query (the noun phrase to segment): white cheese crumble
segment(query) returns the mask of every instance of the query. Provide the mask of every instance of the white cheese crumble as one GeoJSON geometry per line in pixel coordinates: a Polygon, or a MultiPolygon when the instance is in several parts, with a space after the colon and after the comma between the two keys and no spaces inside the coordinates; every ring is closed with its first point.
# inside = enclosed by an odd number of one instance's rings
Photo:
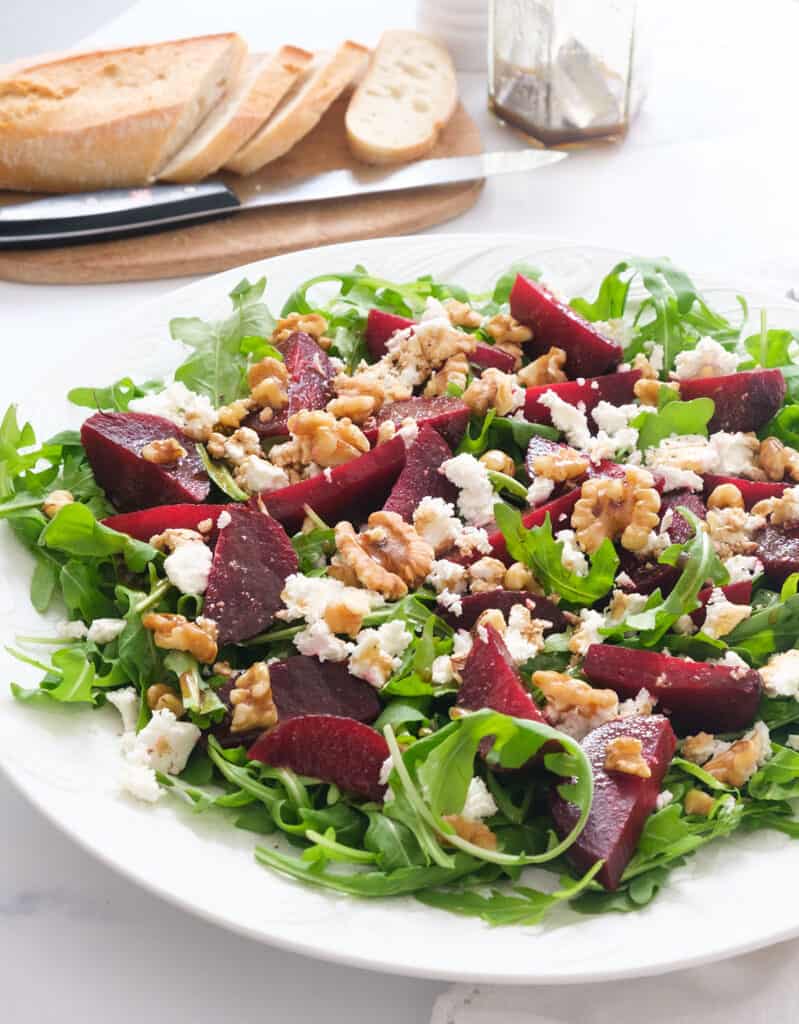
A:
{"type": "Polygon", "coordinates": [[[216,422],[217,414],[210,401],[206,396],[192,392],[181,382],[173,381],[162,391],[131,400],[129,410],[133,412],[145,413],[162,417],[169,420],[182,428],[188,428],[191,434],[212,430],[216,422]]]}
{"type": "Polygon", "coordinates": [[[794,750],[799,751],[799,734],[789,734],[786,741],[786,746],[794,750]]]}
{"type": "Polygon", "coordinates": [[[200,729],[190,722],[178,721],[173,712],[167,709],[155,710],[150,720],[142,730],[134,736],[127,734],[123,738],[123,750],[129,763],[136,763],[167,774],[178,774],[183,771],[190,755],[201,734],[200,729]]]}
{"type": "Polygon", "coordinates": [[[106,692],[106,700],[115,707],[121,716],[123,732],[130,733],[135,731],[139,713],[140,701],[139,695],[134,687],[130,686],[120,689],[106,692]]]}
{"type": "Polygon", "coordinates": [[[125,761],[121,768],[119,776],[119,784],[121,789],[143,802],[155,803],[161,798],[164,792],[158,783],[154,770],[143,763],[125,761]]]}
{"type": "Polygon", "coordinates": [[[441,471],[449,481],[459,487],[458,504],[458,511],[465,520],[475,526],[480,526],[490,521],[493,517],[493,510],[496,498],[486,467],[470,454],[463,453],[444,462],[441,467],[441,471]]]}
{"type": "Polygon", "coordinates": [[[494,799],[483,780],[478,777],[473,777],[469,784],[464,805],[460,813],[463,818],[475,821],[479,821],[491,817],[497,813],[498,809],[494,799]]]}
{"type": "Polygon", "coordinates": [[[434,658],[431,668],[431,676],[432,682],[436,685],[445,685],[451,682],[454,678],[454,674],[451,657],[447,655],[442,655],[434,658]]]}
{"type": "Polygon", "coordinates": [[[764,684],[765,693],[770,697],[791,697],[799,700],[799,650],[792,649],[785,652],[773,655],[766,664],[759,671],[764,684]]]}
{"type": "Polygon", "coordinates": [[[639,406],[635,404],[616,406],[604,400],[598,403],[591,413],[592,417],[598,428],[610,435],[614,435],[628,426],[630,421],[640,414],[641,410],[639,406]]]}
{"type": "Polygon", "coordinates": [[[87,632],[87,638],[90,642],[100,645],[106,644],[111,642],[121,634],[127,625],[126,620],[114,618],[99,618],[92,621],[87,632]]]}
{"type": "Polygon", "coordinates": [[[709,337],[702,337],[693,349],[681,352],[676,356],[674,375],[678,380],[689,380],[700,376],[707,377],[724,376],[734,374],[741,357],[733,352],[729,352],[715,340],[709,337]]]}
{"type": "Polygon", "coordinates": [[[757,557],[744,555],[733,555],[723,563],[730,577],[730,583],[745,582],[753,579],[763,573],[763,565],[757,557]]]}
{"type": "Polygon", "coordinates": [[[591,434],[589,429],[584,405],[580,403],[577,407],[563,400],[554,390],[547,390],[537,400],[544,406],[549,409],[553,425],[564,434],[569,444],[580,450],[587,449],[591,442],[591,434]]]}
{"type": "Polygon", "coordinates": [[[702,629],[705,634],[716,639],[728,634],[741,622],[750,617],[752,610],[749,605],[739,605],[728,601],[723,591],[719,588],[714,588],[706,607],[706,614],[702,629]]]}
{"type": "Polygon", "coordinates": [[[217,527],[220,531],[232,523],[232,516],[227,510],[223,510],[219,515],[217,519],[217,527]]]}
{"type": "Polygon", "coordinates": [[[569,649],[573,654],[584,655],[592,644],[600,644],[604,642],[604,637],[597,631],[605,625],[605,618],[602,613],[593,609],[583,608],[580,612],[580,623],[578,627],[572,634],[569,641],[569,649]]]}
{"type": "Polygon", "coordinates": [[[440,497],[425,496],[418,505],[413,514],[414,526],[421,537],[431,545],[435,551],[443,551],[454,545],[457,537],[462,528],[461,522],[455,515],[454,506],[440,497]]]}
{"type": "Polygon", "coordinates": [[[592,325],[602,336],[611,340],[619,344],[622,348],[626,348],[632,338],[633,330],[632,325],[625,322],[623,318],[613,318],[606,321],[595,321],[592,325]]]}
{"type": "Polygon", "coordinates": [[[290,482],[288,477],[284,470],[261,457],[251,453],[241,460],[236,476],[237,480],[246,491],[251,494],[259,494],[281,489],[288,486],[290,482]]]}
{"type": "Polygon", "coordinates": [[[753,433],[731,432],[717,431],[709,437],[708,442],[710,447],[716,455],[716,463],[714,471],[721,474],[741,477],[755,477],[759,472],[756,460],[759,450],[759,441],[753,433]]]}
{"type": "Polygon", "coordinates": [[[656,799],[656,810],[661,810],[673,801],[673,793],[668,789],[661,791],[656,799]]]}
{"type": "Polygon", "coordinates": [[[419,432],[419,426],[417,421],[411,417],[406,417],[400,424],[397,434],[402,438],[406,448],[411,447],[418,438],[419,432]]]}
{"type": "Polygon", "coordinates": [[[341,639],[334,634],[324,620],[314,622],[296,634],[293,640],[294,645],[301,654],[316,658],[320,661],[341,662],[347,659],[353,648],[352,644],[341,639]]]}
{"type": "Polygon", "coordinates": [[[553,538],[558,542],[563,543],[561,558],[562,565],[568,570],[580,576],[586,576],[590,570],[586,557],[577,544],[575,532],[569,529],[557,531],[553,538]]]}
{"type": "Polygon", "coordinates": [[[164,562],[164,570],[169,580],[184,594],[203,594],[207,587],[213,556],[208,546],[203,541],[191,541],[193,542],[179,544],[171,554],[167,556],[164,562]]]}
{"type": "Polygon", "coordinates": [[[412,641],[412,637],[401,620],[393,620],[378,627],[362,630],[358,635],[350,657],[349,668],[352,674],[365,680],[377,688],[382,687],[401,663],[401,656],[412,641]]]}
{"type": "Polygon", "coordinates": [[[55,625],[55,632],[58,639],[67,640],[78,640],[86,638],[88,633],[88,628],[81,620],[74,620],[70,621],[62,620],[55,625]]]}
{"type": "Polygon", "coordinates": [[[529,505],[534,507],[547,501],[555,487],[555,482],[547,477],[539,476],[534,478],[527,491],[527,501],[529,505]]]}
{"type": "Polygon", "coordinates": [[[468,572],[466,567],[446,559],[439,559],[432,562],[431,571],[425,581],[435,589],[438,596],[438,603],[447,610],[457,615],[462,614],[462,605],[460,597],[466,590],[468,582],[468,572]]]}
{"type": "Polygon", "coordinates": [[[384,598],[376,592],[362,588],[348,586],[336,579],[327,577],[312,577],[299,573],[287,576],[281,596],[286,608],[276,613],[276,617],[288,621],[304,619],[311,625],[323,619],[326,611],[331,604],[346,604],[353,612],[366,616],[371,611],[385,603],[384,598]]]}

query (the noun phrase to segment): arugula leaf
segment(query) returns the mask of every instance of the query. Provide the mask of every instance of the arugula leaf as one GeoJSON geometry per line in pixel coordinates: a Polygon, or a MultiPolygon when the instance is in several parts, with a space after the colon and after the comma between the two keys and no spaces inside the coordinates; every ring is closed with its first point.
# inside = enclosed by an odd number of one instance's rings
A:
{"type": "MultiPolygon", "coordinates": [[[[709,398],[704,397],[687,401],[669,400],[656,411],[647,411],[640,414],[630,424],[639,430],[638,447],[640,451],[645,452],[650,448],[658,447],[661,441],[674,434],[707,436],[709,423],[715,411],[715,402],[709,398]]],[[[667,391],[676,396],[672,389],[663,388],[667,391]]]]}
{"type": "Polygon", "coordinates": [[[299,561],[299,572],[306,574],[325,568],[327,557],[335,552],[335,530],[325,526],[315,528],[305,533],[299,532],[290,539],[299,561]]]}
{"type": "Polygon", "coordinates": [[[130,377],[123,377],[107,387],[79,387],[71,389],[67,395],[68,400],[74,405],[98,410],[127,411],[132,400],[163,388],[163,381],[150,381],[138,386],[130,377]]]}
{"type": "Polygon", "coordinates": [[[771,329],[751,335],[744,340],[744,347],[751,356],[751,360],[740,364],[738,369],[743,370],[761,366],[767,368],[781,367],[792,363],[789,350],[793,342],[799,342],[799,331],[782,329],[771,329]]]}
{"type": "Polygon", "coordinates": [[[522,261],[515,261],[498,277],[490,300],[498,307],[507,303],[516,278],[520,274],[533,280],[540,280],[542,271],[537,267],[522,261]]]}
{"type": "Polygon", "coordinates": [[[796,448],[799,444],[799,404],[787,404],[759,431],[759,436],[766,437],[774,436],[788,446],[796,448]]]}
{"type": "Polygon", "coordinates": [[[753,775],[748,784],[748,794],[758,800],[771,801],[792,800],[799,797],[799,753],[791,749],[772,742],[772,757],[753,775]]]}
{"type": "Polygon", "coordinates": [[[72,616],[76,615],[89,622],[96,618],[111,617],[116,616],[116,605],[105,593],[106,581],[102,578],[98,564],[71,558],[63,565],[57,578],[66,607],[72,616]]]}
{"type": "Polygon", "coordinates": [[[495,410],[490,409],[482,421],[473,420],[456,450],[456,455],[465,452],[478,457],[489,449],[498,448],[510,454],[518,462],[524,458],[531,439],[535,436],[544,437],[551,440],[557,440],[560,434],[555,428],[540,424],[522,422],[511,418],[497,417],[495,410]],[[476,437],[472,432],[473,425],[479,427],[476,437]]]}
{"type": "Polygon", "coordinates": [[[250,496],[236,482],[228,466],[224,463],[212,459],[204,444],[197,443],[195,447],[210,479],[226,496],[237,502],[245,502],[250,496]]]}
{"type": "Polygon", "coordinates": [[[626,308],[628,294],[632,277],[622,277],[624,271],[618,271],[615,267],[601,282],[597,296],[593,303],[583,298],[575,298],[570,303],[571,308],[586,319],[592,322],[618,319],[622,317],[626,308]]]}
{"type": "Polygon", "coordinates": [[[42,530],[39,542],[42,546],[82,558],[104,560],[116,554],[122,555],[128,568],[134,572],[142,572],[147,564],[158,556],[158,551],[150,545],[118,532],[98,522],[88,507],[76,502],[63,507],[51,521],[42,530]]]}
{"type": "Polygon", "coordinates": [[[369,824],[364,837],[364,847],[375,854],[378,866],[384,871],[389,873],[399,869],[426,864],[426,859],[411,830],[401,822],[387,816],[381,812],[369,811],[368,816],[369,824]]]}
{"type": "Polygon", "coordinates": [[[251,285],[245,277],[229,294],[234,307],[231,316],[221,321],[204,321],[198,318],[176,318],[170,321],[170,336],[193,350],[175,372],[174,377],[194,392],[206,395],[216,407],[233,401],[246,393],[245,376],[248,363],[247,355],[242,353],[242,342],[253,337],[269,337],[274,330],[275,322],[266,305],[261,301],[266,285],[265,277],[251,285]]]}
{"type": "Polygon", "coordinates": [[[725,639],[729,647],[756,667],[763,665],[773,653],[787,650],[795,646],[799,630],[799,595],[795,595],[783,602],[765,608],[755,613],[737,626],[725,639]]]}
{"type": "Polygon", "coordinates": [[[94,703],[94,688],[110,688],[118,686],[126,681],[120,671],[114,666],[105,676],[98,675],[94,665],[87,652],[88,645],[82,644],[60,649],[53,653],[50,666],[41,664],[9,648],[9,652],[20,660],[36,665],[45,670],[46,674],[38,689],[26,689],[12,683],[11,692],[15,698],[24,702],[43,703],[53,701],[59,703],[94,703]]]}
{"type": "Polygon", "coordinates": [[[607,538],[590,558],[590,569],[587,575],[581,576],[566,568],[562,563],[563,542],[554,540],[549,513],[541,526],[526,530],[523,524],[521,514],[510,506],[498,504],[494,508],[496,522],[504,537],[512,558],[529,566],[546,593],[558,593],[566,603],[579,607],[591,606],[611,589],[620,560],[611,542],[607,538]]]}

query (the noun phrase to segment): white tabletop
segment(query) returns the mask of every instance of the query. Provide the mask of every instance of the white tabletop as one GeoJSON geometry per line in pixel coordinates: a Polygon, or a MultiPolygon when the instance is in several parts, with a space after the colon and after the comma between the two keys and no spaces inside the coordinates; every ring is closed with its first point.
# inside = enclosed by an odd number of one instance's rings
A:
{"type": "MultiPolygon", "coordinates": [[[[434,231],[519,231],[671,258],[691,269],[722,271],[739,286],[766,279],[784,291],[799,284],[799,219],[796,200],[795,59],[799,6],[787,0],[756,4],[727,0],[649,0],[644,42],[648,96],[625,144],[585,151],[530,178],[502,178],[489,182],[476,206],[457,221],[434,231]]],[[[246,1020],[425,1022],[441,983],[410,981],[312,962],[237,938],[163,904],[122,879],[61,836],[6,786],[0,786],[0,814],[6,836],[0,866],[0,980],[5,1018],[23,1024],[51,1021],[113,1022],[246,1020]]],[[[311,48],[349,36],[371,44],[388,21],[387,6],[364,0],[250,0],[143,0],[94,33],[91,42],[124,43],[235,28],[260,48],[288,40],[311,48]]],[[[6,361],[3,390],[22,400],[46,368],[48,358],[82,334],[104,330],[112,344],[115,314],[183,282],[165,281],[82,287],[23,286],[0,282],[0,336],[6,361]]],[[[92,24],[125,7],[124,0],[64,5],[57,0],[31,5],[0,3],[0,60],[76,43],[92,24]],[[68,21],[61,10],[77,7],[79,16],[68,21]]],[[[461,77],[463,99],[480,124],[486,148],[514,148],[522,144],[485,113],[484,82],[479,75],[461,77]]],[[[391,25],[413,25],[413,0],[392,0],[391,25]]]]}

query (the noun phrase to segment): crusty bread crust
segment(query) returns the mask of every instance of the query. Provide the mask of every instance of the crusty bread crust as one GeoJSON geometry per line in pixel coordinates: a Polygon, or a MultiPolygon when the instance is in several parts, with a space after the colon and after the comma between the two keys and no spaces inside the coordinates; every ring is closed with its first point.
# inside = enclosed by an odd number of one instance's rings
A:
{"type": "Polygon", "coordinates": [[[237,34],[229,33],[150,45],[67,55],[54,59],[15,63],[12,74],[0,80],[0,188],[60,192],[143,185],[152,179],[222,97],[229,83],[239,76],[248,47],[237,34]]]}
{"type": "Polygon", "coordinates": [[[284,46],[277,53],[251,57],[251,67],[242,74],[239,84],[208,117],[186,144],[173,158],[159,176],[163,180],[178,182],[197,182],[215,172],[259,130],[313,59],[313,54],[293,46],[284,46]]]}
{"type": "Polygon", "coordinates": [[[353,95],[346,114],[346,131],[351,150],[358,159],[370,164],[383,165],[406,162],[426,155],[435,145],[441,131],[456,110],[458,98],[457,81],[449,53],[431,38],[412,31],[395,30],[384,33],[371,59],[369,68],[353,95]]]}
{"type": "Polygon", "coordinates": [[[331,55],[318,58],[308,70],[303,80],[283,101],[260,131],[225,164],[225,168],[242,175],[250,174],[283,155],[315,127],[327,109],[343,91],[357,79],[365,66],[369,52],[367,48],[347,40],[331,55]]]}

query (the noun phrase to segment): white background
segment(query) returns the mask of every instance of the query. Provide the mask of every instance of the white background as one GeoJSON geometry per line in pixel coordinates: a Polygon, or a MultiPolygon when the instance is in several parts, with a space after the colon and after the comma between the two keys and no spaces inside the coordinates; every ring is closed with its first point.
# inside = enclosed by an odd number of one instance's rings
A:
{"type": "MultiPolygon", "coordinates": [[[[790,3],[774,0],[751,4],[717,0],[649,0],[646,70],[650,94],[625,144],[580,154],[529,179],[503,179],[490,182],[475,209],[444,230],[516,230],[659,255],[667,253],[690,268],[725,271],[743,287],[753,276],[774,281],[784,290],[799,285],[795,51],[799,22],[790,3]]],[[[165,905],[114,875],[57,833],[5,786],[0,786],[0,814],[5,840],[0,858],[0,978],[3,1006],[0,1018],[22,1024],[62,1021],[106,1022],[256,1020],[425,1022],[440,984],[397,979],[315,963],[238,939],[165,905]]],[[[393,25],[413,24],[412,0],[395,0],[389,5],[359,0],[279,2],[144,0],[98,33],[97,40],[115,44],[233,27],[261,46],[287,41],[312,47],[331,43],[346,35],[372,43],[389,17],[393,25]]],[[[112,345],[115,313],[174,287],[173,281],[83,288],[20,286],[0,282],[0,341],[6,362],[3,373],[22,401],[46,372],[48,356],[83,334],[105,330],[112,345]]],[[[117,1],[0,0],[0,61],[73,44],[131,5],[117,1]]],[[[492,123],[483,109],[484,85],[477,76],[462,78],[464,100],[481,123],[487,148],[510,148],[521,144],[492,123]]]]}

